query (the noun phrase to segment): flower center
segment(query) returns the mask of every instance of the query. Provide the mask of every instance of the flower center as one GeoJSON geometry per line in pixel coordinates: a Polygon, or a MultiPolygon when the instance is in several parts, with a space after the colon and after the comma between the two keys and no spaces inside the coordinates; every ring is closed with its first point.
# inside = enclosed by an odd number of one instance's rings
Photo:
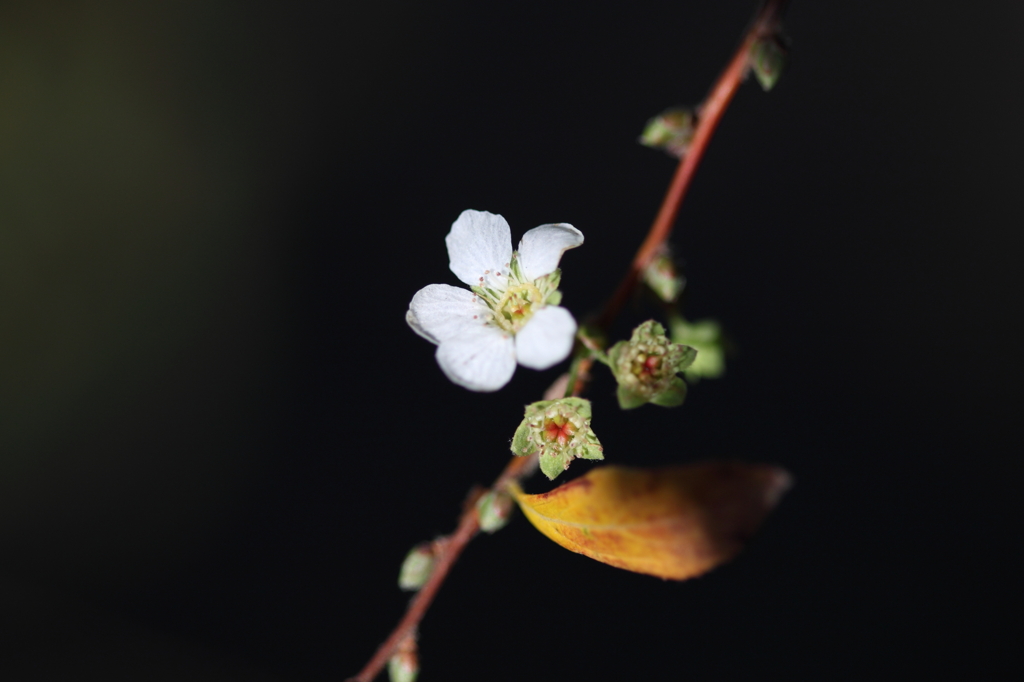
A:
{"type": "Polygon", "coordinates": [[[561,415],[545,420],[543,431],[543,438],[549,442],[556,442],[561,446],[565,446],[572,438],[577,429],[575,425],[565,417],[561,415]]]}
{"type": "Polygon", "coordinates": [[[657,355],[648,355],[641,353],[634,358],[631,368],[632,372],[641,382],[648,383],[655,381],[660,378],[663,373],[661,370],[662,357],[657,355]]]}
{"type": "Polygon", "coordinates": [[[543,303],[543,296],[538,288],[529,282],[509,287],[494,307],[495,313],[495,322],[504,329],[514,333],[519,331],[535,312],[535,307],[543,303]]]}

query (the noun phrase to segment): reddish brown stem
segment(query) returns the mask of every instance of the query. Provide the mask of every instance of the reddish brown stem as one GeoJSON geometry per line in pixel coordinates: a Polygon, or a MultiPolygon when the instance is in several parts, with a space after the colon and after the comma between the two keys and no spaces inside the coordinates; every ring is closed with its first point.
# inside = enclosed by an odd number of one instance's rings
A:
{"type": "Polygon", "coordinates": [[[442,543],[443,549],[439,552],[430,578],[417,593],[410,604],[405,615],[388,638],[381,646],[361,672],[349,680],[355,682],[371,682],[405,640],[416,631],[418,624],[431,604],[438,590],[455,562],[463,550],[478,530],[478,520],[475,506],[471,505],[463,515],[455,532],[442,543]]]}
{"type": "MultiPolygon", "coordinates": [[[[418,626],[455,562],[480,528],[475,502],[479,495],[467,501],[466,508],[454,533],[442,541],[430,577],[411,601],[405,615],[371,659],[356,676],[349,678],[349,682],[371,682],[383,668],[402,643],[410,636],[414,636],[418,626]]],[[[497,490],[531,471],[537,459],[533,457],[513,457],[490,489],[497,490]]]]}
{"type": "MultiPolygon", "coordinates": [[[[689,148],[679,165],[650,231],[635,256],[627,273],[598,319],[598,326],[606,330],[618,315],[633,289],[641,273],[670,235],[683,198],[713,133],[732,98],[746,76],[751,48],[757,40],[774,32],[786,0],[767,0],[761,9],[730,62],[718,79],[700,110],[698,122],[689,148]]],[[[470,500],[455,532],[443,540],[430,577],[411,602],[404,617],[366,665],[350,682],[371,682],[408,637],[414,636],[419,624],[455,562],[479,529],[475,500],[470,500]]],[[[513,457],[490,490],[501,490],[511,481],[524,478],[532,472],[537,456],[513,457]]],[[[589,376],[590,359],[584,359],[573,392],[576,396],[584,389],[589,376]]]]}
{"type": "Polygon", "coordinates": [[[638,250],[627,273],[597,320],[598,327],[606,331],[618,315],[632,292],[642,272],[651,262],[671,234],[680,206],[715,130],[731,100],[746,77],[751,49],[756,41],[775,32],[786,0],[768,0],[763,6],[728,65],[719,77],[700,109],[692,140],[681,160],[664,198],[659,211],[644,241],[638,250]]]}

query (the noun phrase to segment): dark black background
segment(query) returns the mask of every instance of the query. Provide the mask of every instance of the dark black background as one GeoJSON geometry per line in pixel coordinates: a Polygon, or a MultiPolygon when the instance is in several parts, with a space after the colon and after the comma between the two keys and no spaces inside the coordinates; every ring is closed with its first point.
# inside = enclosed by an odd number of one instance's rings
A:
{"type": "MultiPolygon", "coordinates": [[[[519,414],[558,374],[521,370],[501,393],[478,396],[448,383],[402,317],[413,292],[430,282],[452,283],[442,237],[465,207],[502,213],[518,236],[541,222],[569,221],[585,232],[587,244],[563,258],[565,304],[580,317],[599,306],[614,286],[657,209],[674,163],[634,142],[647,118],[669,105],[697,103],[729,57],[755,7],[753,2],[606,3],[196,2],[171,3],[5,2],[0,12],[0,669],[13,679],[341,679],[357,671],[401,615],[408,597],[395,587],[398,566],[410,546],[451,530],[470,485],[490,481],[503,465],[519,414]]],[[[422,625],[422,679],[737,679],[770,674],[795,679],[859,679],[884,672],[915,676],[932,667],[983,678],[1004,663],[1019,632],[1015,608],[1020,464],[1022,100],[1018,3],[798,2],[789,11],[792,63],[774,92],[744,85],[718,132],[680,216],[675,242],[689,276],[688,316],[720,318],[738,345],[724,379],[698,383],[682,409],[618,412],[607,376],[594,383],[595,424],[610,462],[643,465],[726,457],[781,464],[797,484],[739,559],[699,580],[676,584],[620,571],[563,551],[518,518],[507,530],[472,543],[422,625]]],[[[647,313],[634,307],[615,330],[623,335],[647,313]]]]}

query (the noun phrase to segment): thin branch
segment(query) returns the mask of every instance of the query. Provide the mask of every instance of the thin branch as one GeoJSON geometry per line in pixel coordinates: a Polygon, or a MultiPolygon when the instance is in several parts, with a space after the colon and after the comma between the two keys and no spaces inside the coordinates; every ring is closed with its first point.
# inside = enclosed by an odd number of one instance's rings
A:
{"type": "MultiPolygon", "coordinates": [[[[419,624],[454,564],[479,529],[479,521],[475,503],[481,493],[470,498],[454,533],[441,541],[433,569],[429,578],[411,601],[405,615],[388,638],[364,667],[356,676],[349,678],[348,682],[371,682],[383,668],[405,640],[416,633],[419,624]]],[[[527,476],[532,473],[537,460],[537,455],[525,457],[513,457],[493,484],[490,490],[501,490],[511,482],[527,476]]]]}
{"type": "Polygon", "coordinates": [[[465,547],[476,533],[479,527],[475,504],[470,504],[463,515],[455,532],[441,543],[442,548],[438,555],[431,576],[412,600],[405,615],[392,633],[366,665],[350,682],[371,682],[407,638],[414,635],[418,625],[428,609],[451,568],[465,547]]]}
{"type": "MultiPolygon", "coordinates": [[[[650,231],[633,259],[629,270],[596,322],[601,329],[607,329],[618,315],[636,284],[641,273],[669,237],[683,199],[710,140],[729,103],[747,74],[751,49],[757,40],[774,33],[787,0],[766,0],[730,62],[718,79],[700,110],[699,118],[688,150],[681,160],[650,231]]],[[[475,497],[469,500],[455,532],[440,542],[440,548],[431,575],[410,603],[405,615],[363,669],[347,682],[372,682],[405,640],[415,635],[418,626],[457,559],[479,529],[475,497]]],[[[526,457],[513,457],[491,487],[491,491],[503,490],[510,482],[522,480],[534,472],[537,462],[537,455],[526,457]]],[[[575,376],[570,379],[573,395],[579,395],[588,383],[592,357],[574,359],[575,376]]]]}
{"type": "Polygon", "coordinates": [[[680,206],[716,128],[733,97],[747,75],[751,50],[756,41],[776,31],[786,0],[768,0],[762,7],[733,57],[718,79],[698,112],[698,119],[690,145],[681,159],[658,213],[644,241],[637,252],[627,273],[597,321],[597,327],[606,331],[617,317],[633,290],[642,272],[651,262],[671,234],[680,206]]]}

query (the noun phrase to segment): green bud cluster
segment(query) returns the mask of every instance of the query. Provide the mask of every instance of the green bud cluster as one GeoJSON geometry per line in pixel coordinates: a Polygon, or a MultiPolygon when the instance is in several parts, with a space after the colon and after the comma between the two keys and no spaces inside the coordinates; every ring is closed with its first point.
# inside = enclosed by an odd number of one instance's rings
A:
{"type": "Polygon", "coordinates": [[[635,329],[630,340],[617,343],[608,351],[612,371],[618,383],[617,396],[622,409],[636,408],[648,402],[665,407],[681,405],[686,395],[686,384],[676,375],[691,365],[697,356],[696,350],[688,346],[672,343],[665,335],[664,326],[650,319],[635,329]]]}
{"type": "Polygon", "coordinates": [[[511,448],[516,456],[527,456],[537,453],[541,470],[548,478],[552,480],[569,467],[572,460],[578,458],[597,460],[603,459],[603,448],[590,426],[592,413],[590,401],[579,398],[565,398],[557,400],[536,402],[526,407],[524,418],[514,435],[511,448]]]}

